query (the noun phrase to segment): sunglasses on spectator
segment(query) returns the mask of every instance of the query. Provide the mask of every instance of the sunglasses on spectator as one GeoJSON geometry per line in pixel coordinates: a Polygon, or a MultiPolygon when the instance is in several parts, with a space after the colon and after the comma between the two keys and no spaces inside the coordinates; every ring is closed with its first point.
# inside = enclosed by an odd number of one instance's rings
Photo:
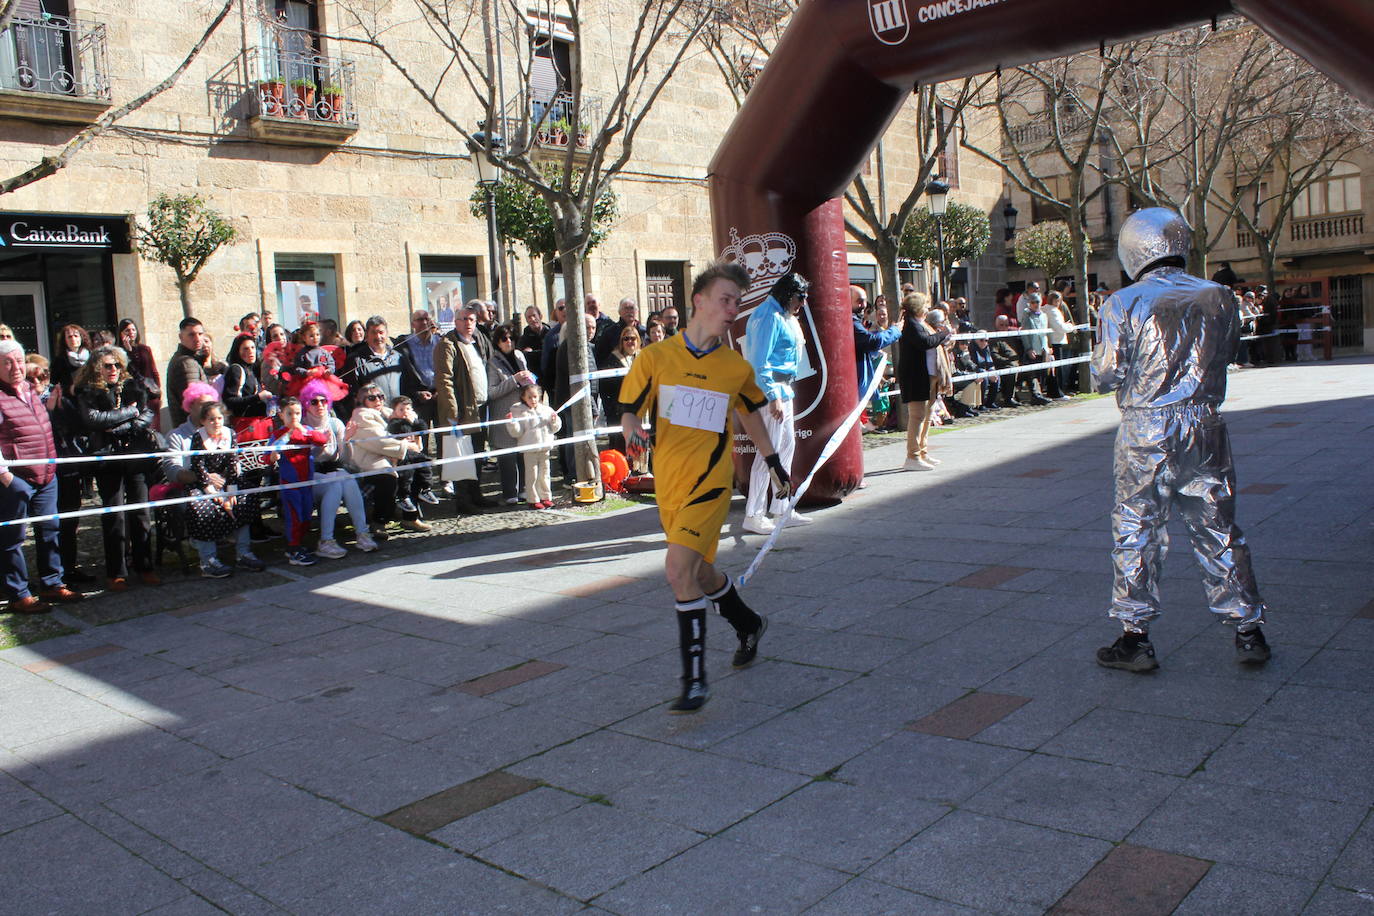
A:
{"type": "Polygon", "coordinates": [[[310,399],[309,403],[313,405],[327,405],[329,402],[327,398],[323,397],[317,397],[310,399]]]}
{"type": "Polygon", "coordinates": [[[383,396],[380,394],[369,394],[364,396],[364,400],[369,401],[378,401],[383,400],[383,396]]]}
{"type": "Polygon", "coordinates": [[[639,340],[638,335],[631,335],[620,338],[622,342],[632,342],[630,341],[638,342],[639,340]]]}
{"type": "Polygon", "coordinates": [[[102,370],[119,369],[122,367],[116,362],[101,363],[98,367],[102,370]]]}

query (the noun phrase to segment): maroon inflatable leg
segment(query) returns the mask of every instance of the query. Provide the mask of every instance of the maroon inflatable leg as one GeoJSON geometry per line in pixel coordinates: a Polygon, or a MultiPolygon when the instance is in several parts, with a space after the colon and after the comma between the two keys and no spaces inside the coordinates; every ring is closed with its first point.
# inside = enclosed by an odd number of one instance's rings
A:
{"type": "MultiPolygon", "coordinates": [[[[731,334],[731,344],[738,348],[750,314],[763,300],[778,278],[794,269],[811,281],[811,296],[799,317],[806,340],[806,355],[795,386],[796,450],[791,473],[797,481],[814,467],[820,452],[855,403],[857,382],[848,294],[848,269],[844,254],[844,230],[841,200],[823,200],[812,211],[788,211],[779,206],[785,202],[776,196],[741,211],[742,192],[732,193],[732,217],[748,211],[749,218],[729,225],[716,224],[721,258],[742,264],[752,279],[731,334]]],[[[808,504],[833,501],[858,487],[863,474],[861,437],[856,427],[818,474],[804,500],[808,504]]],[[[737,479],[745,490],[756,451],[746,435],[738,432],[734,452],[737,479]]],[[[726,182],[713,186],[713,193],[730,193],[726,182]]],[[[725,214],[725,208],[715,207],[714,213],[725,214]]]]}

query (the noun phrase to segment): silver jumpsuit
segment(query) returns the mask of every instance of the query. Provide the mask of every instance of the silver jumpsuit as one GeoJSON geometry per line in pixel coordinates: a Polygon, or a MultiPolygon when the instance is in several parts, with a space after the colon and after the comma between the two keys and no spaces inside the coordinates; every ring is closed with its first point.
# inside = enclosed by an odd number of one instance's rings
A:
{"type": "Polygon", "coordinates": [[[1187,254],[1186,234],[1178,252],[1181,221],[1174,212],[1155,208],[1132,215],[1147,219],[1143,240],[1123,225],[1121,246],[1135,243],[1144,251],[1121,252],[1128,274],[1144,268],[1134,284],[1112,295],[1101,309],[1092,369],[1097,391],[1115,391],[1122,416],[1114,451],[1115,507],[1112,515],[1114,579],[1111,615],[1129,631],[1144,632],[1160,613],[1158,581],[1168,542],[1167,524],[1173,507],[1177,505],[1203,573],[1209,607],[1226,621],[1248,626],[1262,624],[1264,609],[1252,569],[1250,551],[1235,521],[1235,475],[1227,427],[1218,410],[1225,396],[1227,367],[1237,352],[1240,320],[1231,290],[1171,266],[1149,267],[1162,256],[1187,254]],[[1163,235],[1147,221],[1165,219],[1164,213],[1178,222],[1163,235]]]}

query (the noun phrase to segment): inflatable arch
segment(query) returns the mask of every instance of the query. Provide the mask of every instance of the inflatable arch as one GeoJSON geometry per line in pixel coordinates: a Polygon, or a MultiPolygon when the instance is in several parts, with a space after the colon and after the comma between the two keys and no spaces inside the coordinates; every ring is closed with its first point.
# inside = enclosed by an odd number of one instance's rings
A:
{"type": "MultiPolygon", "coordinates": [[[[855,402],[856,380],[841,195],[914,86],[1064,55],[1200,23],[1235,10],[1367,102],[1374,102],[1374,68],[1367,49],[1374,47],[1374,0],[1028,0],[809,0],[799,8],[711,162],[709,180],[715,243],[721,256],[741,261],[753,277],[735,333],[742,333],[747,310],[760,301],[779,274],[794,266],[812,281],[807,320],[809,364],[797,384],[797,446],[794,474],[807,472],[855,402]]],[[[861,436],[856,428],[817,476],[808,496],[813,500],[839,499],[859,485],[863,471],[861,436]]],[[[746,481],[752,454],[737,450],[736,463],[746,481]]]]}

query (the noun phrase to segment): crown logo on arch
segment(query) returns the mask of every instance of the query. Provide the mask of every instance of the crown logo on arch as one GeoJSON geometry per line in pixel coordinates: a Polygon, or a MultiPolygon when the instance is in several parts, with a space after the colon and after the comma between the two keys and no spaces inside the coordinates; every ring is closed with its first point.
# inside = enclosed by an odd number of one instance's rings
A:
{"type": "Polygon", "coordinates": [[[730,231],[730,242],[721,253],[721,260],[743,266],[750,278],[750,290],[770,284],[791,270],[797,254],[797,246],[793,239],[779,231],[747,235],[741,238],[733,227],[730,231]]]}

